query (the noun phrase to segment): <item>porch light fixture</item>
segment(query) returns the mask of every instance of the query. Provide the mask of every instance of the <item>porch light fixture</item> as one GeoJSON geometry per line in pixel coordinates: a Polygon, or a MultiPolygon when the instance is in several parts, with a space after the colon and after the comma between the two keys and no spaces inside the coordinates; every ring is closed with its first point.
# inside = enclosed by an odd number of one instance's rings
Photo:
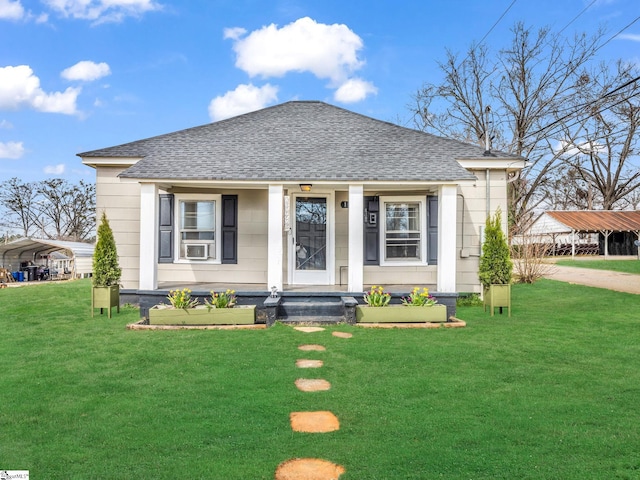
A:
{"type": "Polygon", "coordinates": [[[312,184],[299,184],[301,191],[306,192],[310,192],[312,187],[312,184]]]}

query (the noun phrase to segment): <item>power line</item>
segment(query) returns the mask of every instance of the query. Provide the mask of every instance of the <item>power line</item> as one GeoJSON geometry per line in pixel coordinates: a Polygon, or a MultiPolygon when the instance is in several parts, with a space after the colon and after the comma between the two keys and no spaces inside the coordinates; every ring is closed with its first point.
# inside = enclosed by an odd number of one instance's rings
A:
{"type": "MultiPolygon", "coordinates": [[[[558,124],[577,113],[580,109],[589,107],[612,95],[614,93],[627,86],[640,80],[640,75],[622,85],[596,99],[577,106],[569,113],[541,128],[527,135],[523,138],[534,136],[558,124]]],[[[636,93],[623,99],[619,102],[611,106],[603,108],[603,110],[613,107],[639,94],[640,92],[636,93]]]]}
{"type": "MultiPolygon", "coordinates": [[[[577,107],[573,112],[561,118],[556,120],[548,125],[537,130],[523,137],[525,139],[547,130],[560,123],[577,112],[579,108],[588,107],[598,102],[602,99],[608,96],[611,92],[608,93],[592,101],[577,107]]],[[[604,106],[599,109],[595,113],[599,114],[629,100],[640,95],[640,91],[639,91],[629,96],[623,98],[612,105],[604,106]]],[[[577,125],[581,121],[576,121],[566,126],[569,128],[577,125]]],[[[550,136],[561,131],[560,129],[549,132],[548,135],[550,136]]],[[[636,77],[633,81],[640,80],[640,77],[636,77]]]]}
{"type": "Polygon", "coordinates": [[[598,47],[594,52],[595,53],[606,45],[619,35],[624,31],[634,24],[639,20],[640,20],[640,16],[638,16],[627,25],[611,37],[605,42],[598,47]]]}
{"type": "Polygon", "coordinates": [[[513,0],[511,3],[498,19],[484,36],[483,36],[478,45],[482,44],[483,42],[493,30],[500,22],[513,6],[516,2],[518,0],[513,0]]]}
{"type": "Polygon", "coordinates": [[[558,32],[558,36],[559,35],[574,22],[583,14],[594,4],[595,4],[597,0],[592,0],[592,2],[587,6],[566,25],[558,32]]]}
{"type": "MultiPolygon", "coordinates": [[[[513,0],[509,6],[505,10],[498,19],[485,34],[481,39],[474,47],[475,48],[479,47],[489,35],[505,16],[513,6],[517,0],[513,0]]],[[[460,66],[464,65],[468,58],[471,52],[470,48],[464,59],[460,62],[460,66]]]]}

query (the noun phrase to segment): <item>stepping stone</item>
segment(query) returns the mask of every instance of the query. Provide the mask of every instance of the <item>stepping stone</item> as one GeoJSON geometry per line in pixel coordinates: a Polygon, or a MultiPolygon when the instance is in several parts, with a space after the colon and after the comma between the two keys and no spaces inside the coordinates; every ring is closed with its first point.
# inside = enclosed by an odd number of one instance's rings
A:
{"type": "Polygon", "coordinates": [[[288,460],[280,464],[277,469],[275,475],[275,480],[339,480],[339,478],[346,470],[341,466],[325,460],[309,458],[303,458],[301,459],[294,459],[288,460]]]}
{"type": "Polygon", "coordinates": [[[326,351],[326,349],[324,346],[315,344],[310,344],[306,345],[301,345],[297,348],[302,351],[326,351]]]}
{"type": "Polygon", "coordinates": [[[307,333],[319,332],[325,330],[325,328],[319,327],[306,327],[302,326],[300,327],[294,327],[295,330],[307,333]]]}
{"type": "Polygon", "coordinates": [[[331,384],[327,381],[323,379],[297,379],[295,382],[296,387],[300,390],[306,392],[321,391],[325,391],[331,389],[331,384]]]}
{"type": "Polygon", "coordinates": [[[296,361],[296,367],[301,368],[319,368],[323,366],[323,361],[321,360],[314,360],[300,359],[296,361]]]}
{"type": "Polygon", "coordinates": [[[292,430],[297,432],[316,433],[325,433],[339,430],[340,426],[338,418],[332,413],[328,411],[317,411],[315,412],[292,412],[290,415],[290,421],[292,430]]]}
{"type": "Polygon", "coordinates": [[[345,332],[342,332],[336,331],[331,334],[334,336],[340,338],[352,338],[353,336],[353,334],[345,332]]]}

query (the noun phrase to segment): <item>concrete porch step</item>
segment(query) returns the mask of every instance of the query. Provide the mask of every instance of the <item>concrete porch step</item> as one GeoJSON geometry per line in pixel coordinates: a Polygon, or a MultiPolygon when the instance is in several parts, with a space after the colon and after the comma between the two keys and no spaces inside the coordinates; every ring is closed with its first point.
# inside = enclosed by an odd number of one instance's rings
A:
{"type": "Polygon", "coordinates": [[[344,306],[340,298],[312,298],[284,298],[279,307],[278,316],[285,319],[291,317],[307,316],[324,317],[344,317],[344,306]]]}
{"type": "Polygon", "coordinates": [[[304,316],[300,315],[301,316],[292,316],[285,318],[279,318],[277,321],[285,325],[305,326],[326,325],[333,325],[346,322],[343,316],[320,316],[308,315],[304,316]]]}

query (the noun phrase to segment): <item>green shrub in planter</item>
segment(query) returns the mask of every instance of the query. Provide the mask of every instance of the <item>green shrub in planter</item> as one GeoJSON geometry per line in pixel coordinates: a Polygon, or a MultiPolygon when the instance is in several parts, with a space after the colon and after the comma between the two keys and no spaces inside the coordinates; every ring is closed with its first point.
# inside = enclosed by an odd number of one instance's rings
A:
{"type": "Polygon", "coordinates": [[[108,311],[108,316],[111,317],[111,308],[115,306],[119,313],[119,284],[121,276],[121,269],[118,263],[118,258],[115,240],[105,212],[103,211],[100,224],[97,231],[97,242],[94,251],[92,273],[92,317],[96,308],[100,308],[100,314],[105,307],[108,311]]]}
{"type": "Polygon", "coordinates": [[[510,257],[509,247],[501,225],[501,210],[498,208],[493,218],[489,216],[486,221],[484,240],[479,268],[479,278],[483,286],[483,295],[485,311],[488,303],[492,314],[495,307],[508,307],[509,311],[509,315],[511,315],[510,300],[510,289],[503,287],[501,294],[491,294],[492,285],[510,285],[512,280],[513,264],[510,257]]]}

